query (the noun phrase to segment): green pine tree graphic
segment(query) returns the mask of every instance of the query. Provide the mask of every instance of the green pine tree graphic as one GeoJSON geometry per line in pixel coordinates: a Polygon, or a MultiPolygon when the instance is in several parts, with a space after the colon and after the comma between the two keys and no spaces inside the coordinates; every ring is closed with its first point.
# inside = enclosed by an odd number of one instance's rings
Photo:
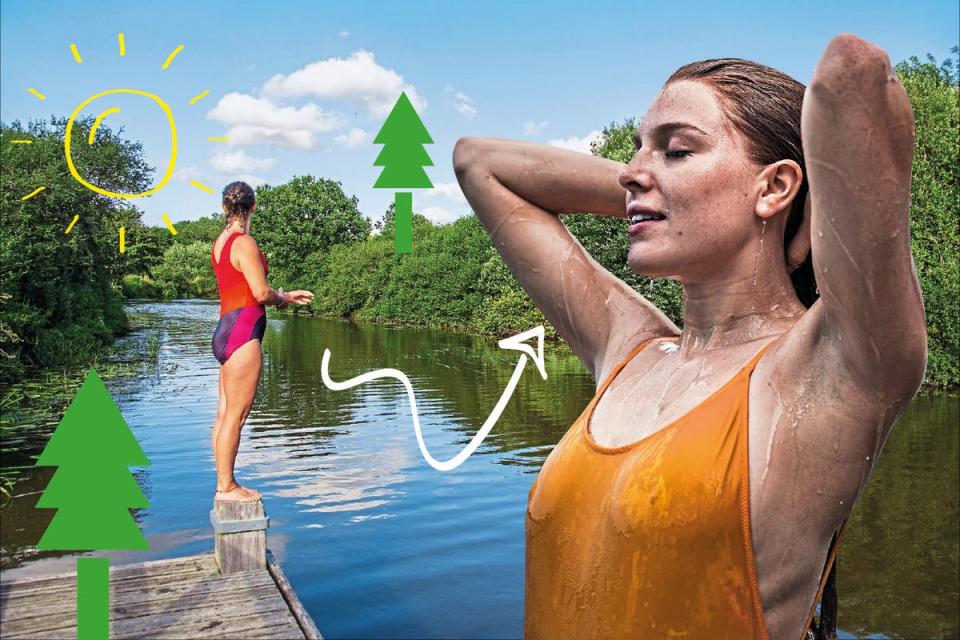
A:
{"type": "MultiPolygon", "coordinates": [[[[150,548],[129,509],[150,505],[127,467],[150,464],[95,369],[91,368],[63,418],[37,461],[36,466],[54,466],[58,468],[37,504],[36,508],[56,508],[57,512],[37,545],[38,550],[144,550],[150,548]]],[[[109,590],[108,558],[81,558],[77,560],[77,592],[78,638],[108,638],[109,590]]]]}
{"type": "MultiPolygon", "coordinates": [[[[373,142],[384,146],[373,165],[385,167],[373,187],[378,188],[401,189],[429,188],[433,186],[423,167],[434,166],[423,145],[433,143],[432,139],[405,93],[401,94],[373,142]]],[[[398,191],[395,195],[395,208],[396,216],[395,249],[399,254],[412,252],[412,193],[398,191]]]]}

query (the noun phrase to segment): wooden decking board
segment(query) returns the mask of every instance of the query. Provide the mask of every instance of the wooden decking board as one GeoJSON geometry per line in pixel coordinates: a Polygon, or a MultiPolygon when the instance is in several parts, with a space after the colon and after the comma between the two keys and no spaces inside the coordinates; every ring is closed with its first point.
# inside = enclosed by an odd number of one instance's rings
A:
{"type": "MultiPolygon", "coordinates": [[[[174,582],[152,579],[145,581],[125,581],[118,584],[110,583],[110,605],[135,602],[145,599],[168,598],[192,588],[192,594],[198,595],[210,592],[231,592],[264,585],[274,586],[274,581],[266,571],[237,573],[226,576],[215,574],[197,575],[174,582]]],[[[49,600],[61,603],[68,599],[75,603],[76,595],[76,584],[74,580],[64,581],[56,587],[49,587],[42,590],[22,589],[0,596],[0,605],[5,607],[21,604],[27,601],[37,603],[49,600]]]]}
{"type": "MultiPolygon", "coordinates": [[[[167,559],[140,564],[122,565],[115,567],[110,567],[110,579],[111,583],[148,578],[174,577],[178,575],[205,574],[212,572],[218,573],[218,569],[212,555],[208,557],[196,556],[185,558],[167,559]]],[[[28,588],[32,589],[55,588],[59,584],[68,579],[75,582],[76,571],[38,578],[20,578],[0,581],[0,597],[12,589],[28,588]]]]}
{"type": "MultiPolygon", "coordinates": [[[[280,568],[268,550],[268,569],[221,576],[212,553],[110,568],[110,638],[322,638],[280,568]]],[[[4,638],[76,638],[76,572],[36,578],[21,578],[3,581],[0,591],[0,621],[4,638]]]]}
{"type": "MultiPolygon", "coordinates": [[[[184,591],[178,594],[165,594],[159,597],[141,597],[133,599],[115,599],[111,593],[109,620],[153,614],[153,607],[164,607],[163,611],[180,611],[173,605],[179,600],[191,599],[191,603],[187,607],[195,607],[206,602],[230,598],[230,601],[238,604],[253,599],[261,599],[278,595],[274,584],[262,584],[257,586],[225,591],[210,591],[200,594],[184,591]]],[[[68,614],[71,619],[75,620],[76,612],[76,599],[66,600],[45,599],[39,602],[28,601],[24,602],[4,603],[4,608],[16,606],[16,610],[8,610],[3,617],[3,623],[18,621],[30,618],[55,618],[68,614]]]]}
{"type": "MultiPolygon", "coordinates": [[[[154,616],[173,616],[183,613],[189,616],[190,612],[200,607],[205,611],[220,610],[239,611],[241,615],[256,613],[263,607],[274,608],[285,602],[273,586],[265,585],[250,591],[245,591],[225,602],[209,598],[205,600],[191,600],[189,596],[146,603],[145,608],[137,609],[138,605],[116,606],[110,602],[109,619],[116,621],[154,616]]],[[[38,630],[58,628],[76,623],[76,606],[74,602],[58,608],[44,607],[20,607],[25,610],[16,618],[11,618],[9,622],[18,626],[25,625],[38,630]]],[[[8,622],[4,617],[4,625],[8,622]]]]}

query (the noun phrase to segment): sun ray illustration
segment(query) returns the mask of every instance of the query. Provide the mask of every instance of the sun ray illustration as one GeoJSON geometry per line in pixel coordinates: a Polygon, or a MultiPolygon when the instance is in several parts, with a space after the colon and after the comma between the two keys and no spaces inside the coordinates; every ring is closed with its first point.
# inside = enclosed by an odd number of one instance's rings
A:
{"type": "Polygon", "coordinates": [[[163,213],[162,218],[165,224],[171,233],[174,237],[177,233],[177,232],[169,217],[167,213],[163,213]]]}
{"type": "Polygon", "coordinates": [[[108,108],[102,112],[96,117],[89,134],[88,139],[88,144],[93,146],[96,132],[104,118],[108,115],[121,112],[119,108],[108,108]]]}
{"type": "Polygon", "coordinates": [[[190,184],[205,192],[211,194],[215,192],[210,188],[195,180],[189,180],[190,184]]]}
{"type": "MultiPolygon", "coordinates": [[[[70,175],[81,185],[94,192],[111,198],[134,199],[148,196],[162,189],[170,179],[175,169],[178,146],[177,130],[170,105],[155,94],[137,89],[105,89],[79,103],[67,120],[63,143],[64,154],[70,175]],[[111,191],[86,180],[75,165],[71,148],[71,142],[76,120],[90,103],[112,94],[129,94],[143,97],[154,102],[162,111],[169,126],[171,147],[166,170],[160,179],[151,188],[139,193],[124,193],[111,191]]],[[[107,116],[121,112],[121,108],[111,107],[103,110],[95,118],[87,136],[88,145],[93,146],[100,126],[107,116]]],[[[162,64],[161,70],[167,70],[186,45],[180,44],[173,49],[162,64]]],[[[126,227],[118,226],[119,253],[126,253],[126,227]]],[[[118,56],[126,57],[125,33],[117,32],[118,56]]],[[[69,49],[76,64],[83,64],[83,59],[76,43],[69,43],[69,49]]],[[[191,185],[208,194],[214,194],[215,190],[196,180],[188,180],[191,185]]],[[[177,235],[177,230],[168,214],[162,213],[163,222],[172,235],[177,235]]],[[[204,89],[188,101],[191,106],[210,95],[211,89],[204,89]]],[[[47,186],[39,186],[31,192],[21,197],[20,201],[27,201],[46,190],[47,186]]],[[[27,91],[40,101],[46,101],[48,97],[33,87],[28,87],[27,91]]],[[[63,233],[70,234],[81,216],[75,214],[63,233]]],[[[227,142],[231,139],[226,136],[207,137],[209,142],[227,142]]],[[[33,139],[11,139],[10,144],[33,144],[33,139]]]]}
{"type": "Polygon", "coordinates": [[[173,60],[180,52],[184,47],[184,45],[180,45],[174,49],[170,54],[162,66],[162,70],[166,70],[170,65],[173,60]]]}
{"type": "Polygon", "coordinates": [[[22,197],[21,200],[24,201],[34,197],[41,192],[47,188],[44,186],[40,186],[32,192],[22,197]]]}

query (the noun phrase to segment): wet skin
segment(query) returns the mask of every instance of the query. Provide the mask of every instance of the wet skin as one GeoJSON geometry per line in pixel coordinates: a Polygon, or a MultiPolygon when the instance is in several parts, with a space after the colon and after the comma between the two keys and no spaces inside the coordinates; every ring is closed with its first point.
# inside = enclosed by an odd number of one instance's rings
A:
{"type": "Polygon", "coordinates": [[[926,328],[922,300],[910,253],[909,190],[913,142],[913,117],[908,98],[882,49],[846,33],[831,40],[817,66],[802,107],[802,140],[810,187],[806,220],[791,248],[782,246],[786,215],[803,179],[799,165],[787,160],[760,167],[748,157],[746,138],[729,124],[712,89],[698,82],[682,81],[663,87],[637,128],[639,148],[628,165],[542,145],[490,138],[462,138],[452,158],[460,185],[495,246],[531,297],[599,382],[640,342],[656,336],[681,336],[677,348],[665,343],[645,350],[625,368],[597,406],[591,428],[599,443],[614,446],[642,439],[680,417],[721,387],[768,342],[777,340],[755,368],[749,391],[749,465],[751,529],[765,621],[772,638],[798,638],[815,596],[830,540],[863,488],[895,418],[920,387],[926,362],[926,328]],[[666,215],[664,220],[632,229],[628,262],[635,272],[654,277],[673,277],[684,286],[683,333],[651,303],[597,264],[563,226],[556,214],[582,212],[627,217],[625,204],[647,207],[666,215]],[[811,249],[821,297],[808,311],[797,299],[789,278],[790,268],[811,249]]]}
{"type": "MultiPolygon", "coordinates": [[[[220,368],[218,411],[212,430],[211,443],[217,471],[216,500],[234,502],[253,501],[260,498],[260,492],[239,484],[234,475],[235,463],[239,447],[240,433],[253,405],[262,366],[261,344],[259,340],[251,340],[237,348],[220,368]]],[[[255,204],[244,222],[223,230],[214,243],[214,256],[219,264],[223,247],[229,237],[238,231],[244,235],[235,240],[231,248],[230,259],[232,266],[242,272],[255,298],[262,304],[274,304],[281,308],[290,302],[301,305],[309,303],[313,297],[312,292],[300,290],[287,292],[286,299],[269,287],[256,242],[248,235],[251,215],[255,209],[255,204]]]]}

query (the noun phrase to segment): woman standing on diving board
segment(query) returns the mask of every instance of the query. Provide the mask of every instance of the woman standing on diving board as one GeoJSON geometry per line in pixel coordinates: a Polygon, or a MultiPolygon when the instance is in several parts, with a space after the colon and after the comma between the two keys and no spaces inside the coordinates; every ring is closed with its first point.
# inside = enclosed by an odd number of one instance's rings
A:
{"type": "Polygon", "coordinates": [[[836,554],[836,541],[899,413],[923,381],[926,362],[926,325],[919,284],[913,267],[908,220],[914,131],[911,106],[884,50],[846,33],[830,41],[807,88],[779,71],[741,59],[708,60],[684,66],[669,77],[635,131],[635,156],[626,164],[533,143],[470,137],[459,140],[452,159],[462,190],[502,256],[529,295],[598,381],[596,396],[549,456],[530,492],[527,517],[525,630],[527,638],[804,638],[836,554]],[[600,266],[565,228],[557,214],[577,212],[626,218],[630,268],[643,276],[673,278],[683,285],[683,331],[646,299],[600,266]]]}

